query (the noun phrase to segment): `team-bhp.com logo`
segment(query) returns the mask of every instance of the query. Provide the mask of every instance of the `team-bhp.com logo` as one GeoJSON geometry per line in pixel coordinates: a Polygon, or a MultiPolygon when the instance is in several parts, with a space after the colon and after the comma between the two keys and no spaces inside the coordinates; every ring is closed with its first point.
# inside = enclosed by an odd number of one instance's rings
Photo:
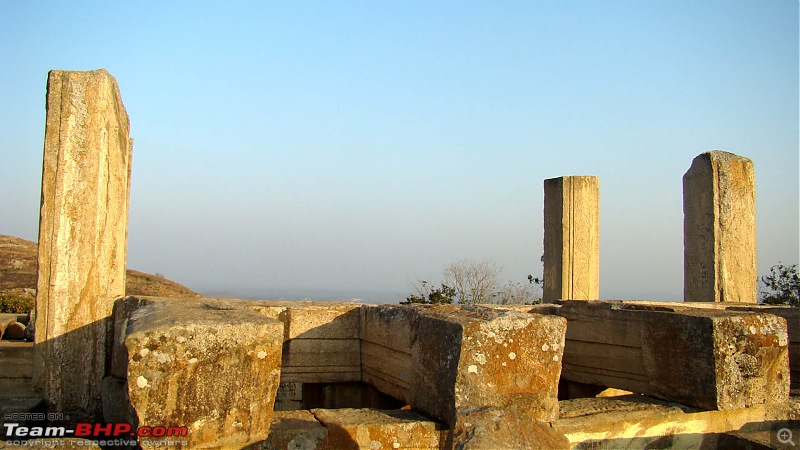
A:
{"type": "Polygon", "coordinates": [[[27,440],[41,438],[62,438],[71,437],[99,439],[131,437],[146,438],[177,438],[187,436],[189,429],[185,426],[142,426],[134,430],[129,423],[77,423],[74,428],[70,428],[58,426],[23,426],[18,423],[3,423],[6,439],[18,439],[27,440]]]}

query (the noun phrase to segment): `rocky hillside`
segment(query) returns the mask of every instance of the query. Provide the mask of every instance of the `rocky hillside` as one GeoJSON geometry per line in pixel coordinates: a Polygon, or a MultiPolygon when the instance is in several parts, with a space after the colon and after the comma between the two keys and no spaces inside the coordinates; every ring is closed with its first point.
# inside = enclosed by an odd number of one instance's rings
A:
{"type": "MultiPolygon", "coordinates": [[[[36,243],[12,236],[0,235],[0,293],[13,293],[19,296],[32,298],[35,294],[37,279],[37,255],[38,251],[36,243]]],[[[127,285],[126,294],[131,295],[143,295],[165,297],[192,297],[200,295],[189,289],[164,277],[136,271],[128,269],[127,274],[127,285]]]]}

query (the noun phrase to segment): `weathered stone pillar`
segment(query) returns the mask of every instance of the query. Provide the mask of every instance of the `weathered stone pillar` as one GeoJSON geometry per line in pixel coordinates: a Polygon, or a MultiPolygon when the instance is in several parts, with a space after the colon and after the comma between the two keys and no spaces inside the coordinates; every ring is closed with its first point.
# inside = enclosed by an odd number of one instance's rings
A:
{"type": "Polygon", "coordinates": [[[560,299],[574,299],[595,300],[599,298],[599,178],[595,176],[568,176],[544,180],[544,279],[543,302],[553,302],[560,299]]]}
{"type": "Polygon", "coordinates": [[[68,415],[71,421],[93,420],[101,417],[101,385],[106,368],[106,352],[112,337],[109,328],[114,299],[125,294],[126,247],[132,142],[129,136],[129,120],[121,99],[116,80],[103,69],[87,72],[51,71],[48,78],[47,105],[39,237],[39,266],[36,305],[36,334],[34,352],[34,380],[37,391],[54,411],[68,415]]]}
{"type": "Polygon", "coordinates": [[[755,211],[755,178],[752,160],[725,151],[710,151],[697,156],[683,178],[684,242],[684,302],[757,302],[757,289],[755,211]]]}

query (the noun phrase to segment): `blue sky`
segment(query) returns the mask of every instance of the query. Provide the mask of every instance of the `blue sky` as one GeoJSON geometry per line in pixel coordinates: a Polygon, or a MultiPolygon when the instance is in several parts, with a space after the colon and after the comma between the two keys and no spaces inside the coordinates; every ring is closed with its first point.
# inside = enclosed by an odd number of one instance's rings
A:
{"type": "Polygon", "coordinates": [[[541,274],[543,179],[565,175],[598,175],[601,183],[601,298],[682,299],[682,177],[696,154],[720,148],[755,160],[759,274],[777,262],[798,263],[798,1],[725,1],[357,2],[0,2],[0,153],[0,233],[37,239],[47,70],[108,69],[118,80],[135,137],[128,258],[129,268],[162,273],[197,290],[320,289],[406,293],[410,280],[439,275],[444,265],[459,258],[490,259],[503,268],[503,278],[523,282],[528,273],[541,274]]]}

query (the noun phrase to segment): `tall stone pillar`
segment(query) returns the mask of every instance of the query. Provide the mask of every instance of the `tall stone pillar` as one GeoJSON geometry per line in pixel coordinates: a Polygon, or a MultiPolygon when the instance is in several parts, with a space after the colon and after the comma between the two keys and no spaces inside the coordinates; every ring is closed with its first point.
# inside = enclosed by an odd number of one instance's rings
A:
{"type": "Polygon", "coordinates": [[[710,151],[697,156],[683,178],[684,242],[684,302],[757,302],[757,288],[755,210],[755,185],[754,166],[750,159],[722,151],[710,151]]]}
{"type": "Polygon", "coordinates": [[[596,300],[599,296],[599,178],[595,176],[568,176],[544,180],[544,279],[543,302],[553,302],[560,299],[575,299],[596,300]]]}
{"type": "Polygon", "coordinates": [[[126,246],[132,143],[129,133],[129,119],[121,99],[116,79],[103,69],[87,72],[51,71],[48,78],[46,122],[40,220],[34,358],[34,382],[37,390],[52,410],[69,416],[71,421],[94,420],[101,417],[101,383],[106,369],[106,354],[113,334],[109,330],[113,301],[125,293],[126,269],[126,246]]]}

